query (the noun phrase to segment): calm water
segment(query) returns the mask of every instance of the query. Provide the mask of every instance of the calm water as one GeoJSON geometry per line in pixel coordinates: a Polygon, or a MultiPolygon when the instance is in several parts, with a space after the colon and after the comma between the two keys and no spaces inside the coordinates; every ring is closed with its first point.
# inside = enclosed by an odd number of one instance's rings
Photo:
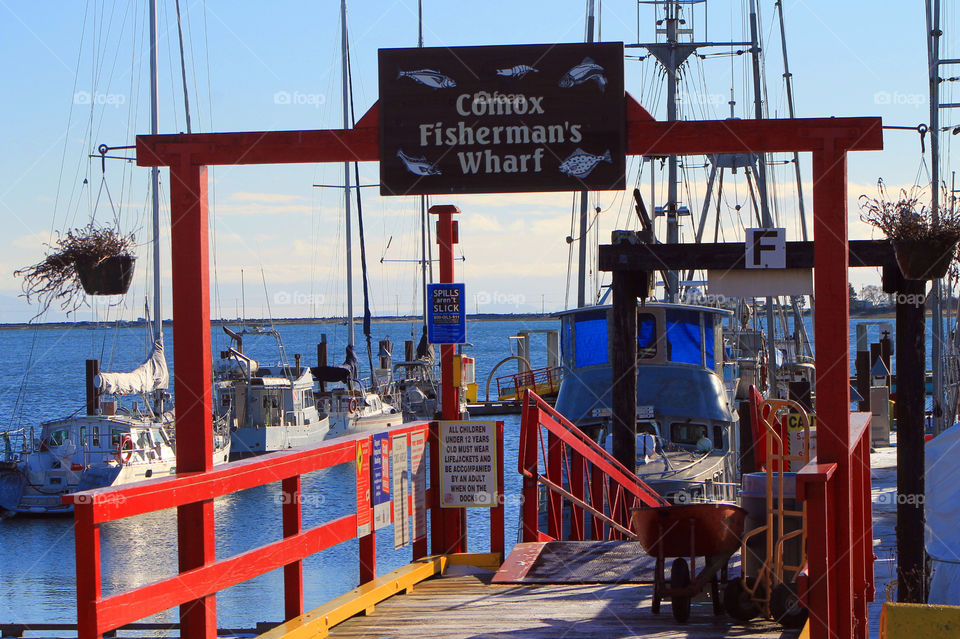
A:
{"type": "MultiPolygon", "coordinates": [[[[0,428],[28,426],[81,409],[84,402],[83,359],[99,357],[105,370],[126,370],[138,365],[146,349],[143,329],[84,329],[0,330],[0,428]]],[[[71,518],[0,520],[0,622],[74,622],[74,544],[71,518]]],[[[103,594],[121,592],[176,573],[176,540],[174,512],[164,511],[103,526],[103,594]]],[[[278,486],[271,485],[216,500],[217,558],[225,558],[281,538],[278,486]]],[[[218,615],[220,627],[239,627],[282,618],[282,574],[278,570],[219,594],[218,615]]],[[[355,539],[305,560],[305,606],[315,607],[355,586],[359,578],[355,539]]],[[[353,510],[355,490],[352,464],[305,476],[303,511],[305,527],[344,515],[353,510]]],[[[491,368],[511,351],[508,337],[522,330],[557,328],[557,320],[476,322],[469,324],[467,353],[476,356],[480,397],[491,368]]],[[[327,334],[331,364],[342,361],[346,326],[280,326],[289,361],[299,352],[306,363],[313,364],[321,332],[327,334]]],[[[519,417],[505,416],[505,473],[507,490],[506,535],[508,546],[515,542],[519,512],[519,476],[516,471],[519,417]]],[[[382,574],[410,561],[410,548],[394,552],[392,529],[387,527],[378,534],[378,572],[382,574]]],[[[374,340],[391,338],[398,360],[415,325],[409,323],[382,323],[373,325],[374,340]]],[[[487,550],[487,514],[484,509],[471,509],[468,522],[470,550],[487,550]]],[[[246,339],[244,350],[260,362],[275,363],[278,357],[275,342],[266,336],[246,339]]],[[[545,365],[545,336],[534,335],[532,349],[534,367],[545,365]]],[[[229,342],[218,327],[213,332],[214,354],[227,347],[229,342]]],[[[167,611],[153,620],[175,620],[176,611],[167,611]]],[[[515,371],[512,361],[501,368],[497,375],[515,371]]],[[[166,331],[168,354],[172,352],[172,332],[166,331]]],[[[856,320],[851,323],[851,350],[854,346],[856,320]]],[[[362,363],[366,361],[366,349],[358,348],[362,363]]],[[[872,328],[871,341],[877,340],[877,328],[872,328]]]]}
{"type": "MultiPolygon", "coordinates": [[[[146,340],[142,329],[84,329],[0,330],[0,428],[27,427],[81,409],[84,403],[84,359],[99,357],[105,370],[126,370],[136,366],[144,354],[146,340]]],[[[75,622],[74,543],[71,518],[14,518],[0,521],[0,622],[75,622]]],[[[111,523],[102,528],[103,594],[122,592],[176,573],[176,514],[170,510],[111,523]]],[[[226,558],[281,538],[279,486],[269,485],[216,500],[217,558],[226,558]]],[[[221,627],[251,627],[258,621],[282,620],[282,571],[274,571],[218,595],[218,622],[221,627]]],[[[356,586],[359,574],[355,539],[304,560],[305,606],[314,607],[356,586]]],[[[351,463],[303,477],[303,512],[305,528],[351,513],[355,506],[354,469],[351,463]]],[[[557,328],[557,320],[476,322],[469,324],[467,353],[476,357],[481,399],[488,374],[498,361],[510,354],[511,336],[519,331],[557,328]]],[[[314,364],[321,333],[327,334],[330,363],[340,363],[346,341],[346,326],[279,326],[289,361],[299,352],[305,364],[314,364]]],[[[507,508],[506,517],[508,546],[516,540],[519,511],[517,461],[518,416],[505,416],[507,508]]],[[[410,548],[394,551],[392,527],[386,527],[378,535],[378,573],[383,574],[410,561],[410,548]]],[[[404,340],[411,339],[412,323],[382,323],[373,325],[374,350],[379,339],[392,339],[397,360],[402,358],[404,340]]],[[[488,517],[485,509],[471,509],[468,517],[469,549],[484,552],[488,547],[488,517]]],[[[275,363],[279,357],[274,339],[265,336],[245,338],[244,351],[262,363],[275,363]]],[[[546,338],[542,335],[532,336],[533,366],[546,365],[546,338]]],[[[225,349],[230,343],[219,328],[213,330],[213,353],[225,349]]],[[[359,346],[364,338],[357,328],[358,354],[366,370],[366,350],[359,346]]],[[[172,361],[172,331],[166,328],[167,361],[172,361]]],[[[175,609],[150,619],[175,621],[175,609]]],[[[516,365],[509,361],[496,374],[515,372],[516,365]]]]}

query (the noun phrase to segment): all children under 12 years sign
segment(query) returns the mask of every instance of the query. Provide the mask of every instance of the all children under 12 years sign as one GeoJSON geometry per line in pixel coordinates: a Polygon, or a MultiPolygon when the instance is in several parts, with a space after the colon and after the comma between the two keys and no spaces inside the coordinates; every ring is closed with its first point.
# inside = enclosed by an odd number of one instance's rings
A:
{"type": "Polygon", "coordinates": [[[440,423],[441,463],[441,507],[493,507],[497,505],[496,432],[495,422],[463,421],[444,421],[440,423]]]}

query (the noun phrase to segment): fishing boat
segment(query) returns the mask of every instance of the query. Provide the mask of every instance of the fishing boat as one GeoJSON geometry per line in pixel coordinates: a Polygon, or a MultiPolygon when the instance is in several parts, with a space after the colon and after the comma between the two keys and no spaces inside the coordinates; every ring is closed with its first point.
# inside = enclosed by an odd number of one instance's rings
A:
{"type": "MultiPolygon", "coordinates": [[[[6,445],[0,465],[0,514],[56,514],[72,512],[72,506],[60,503],[62,495],[76,491],[109,486],[176,474],[175,414],[168,395],[169,375],[164,352],[161,310],[159,168],[151,169],[153,278],[153,320],[150,324],[152,345],[145,361],[132,372],[100,372],[98,360],[87,360],[85,415],[77,410],[69,416],[41,423],[38,428],[19,429],[13,443],[5,432],[6,445]]],[[[151,134],[158,134],[157,51],[156,7],[151,3],[150,15],[151,33],[151,134]]],[[[214,419],[212,460],[215,465],[229,460],[230,440],[224,419],[214,419]]],[[[101,155],[105,156],[107,147],[100,146],[101,155]]]]}
{"type": "Polygon", "coordinates": [[[233,343],[222,354],[216,368],[217,415],[229,425],[232,457],[242,457],[317,444],[324,440],[329,431],[330,419],[318,411],[313,389],[314,379],[310,369],[301,366],[298,355],[293,366],[287,362],[281,338],[277,330],[258,327],[237,332],[222,327],[233,343]],[[243,352],[243,337],[251,334],[274,337],[280,354],[280,362],[274,366],[264,367],[243,352]]]}
{"type": "MultiPolygon", "coordinates": [[[[649,303],[638,308],[637,409],[637,474],[665,498],[680,503],[734,499],[738,470],[739,444],[738,413],[723,383],[724,354],[721,325],[731,312],[723,309],[679,304],[649,303]]],[[[563,377],[555,409],[608,449],[612,444],[610,336],[613,332],[611,306],[591,306],[560,313],[563,377]]]]}

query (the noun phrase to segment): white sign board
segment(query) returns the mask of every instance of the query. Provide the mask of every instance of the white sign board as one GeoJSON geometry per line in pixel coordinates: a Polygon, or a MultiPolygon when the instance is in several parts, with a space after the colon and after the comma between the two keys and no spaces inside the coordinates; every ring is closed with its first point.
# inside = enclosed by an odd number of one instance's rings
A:
{"type": "Polygon", "coordinates": [[[407,434],[393,436],[391,447],[391,471],[394,494],[393,504],[394,508],[394,538],[395,550],[405,546],[410,543],[409,499],[408,455],[407,434]]]}
{"type": "Polygon", "coordinates": [[[440,425],[441,507],[494,507],[497,501],[496,430],[495,422],[464,421],[442,421],[440,425]]]}
{"type": "Polygon", "coordinates": [[[785,228],[747,228],[746,232],[745,251],[745,268],[750,269],[786,269],[785,248],[786,241],[785,228]]]}
{"type": "Polygon", "coordinates": [[[427,468],[425,454],[426,432],[411,434],[410,458],[413,489],[412,511],[413,525],[413,540],[418,541],[425,538],[427,530],[426,519],[427,512],[425,498],[427,478],[427,468]]]}

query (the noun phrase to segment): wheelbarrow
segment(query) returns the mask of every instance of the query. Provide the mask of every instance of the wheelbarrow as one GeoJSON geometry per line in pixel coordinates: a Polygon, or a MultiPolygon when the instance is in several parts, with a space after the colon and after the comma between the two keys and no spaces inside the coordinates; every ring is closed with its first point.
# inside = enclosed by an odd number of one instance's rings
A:
{"type": "Polygon", "coordinates": [[[719,615],[724,611],[720,598],[720,583],[727,582],[727,566],[730,558],[740,547],[747,512],[738,506],[722,503],[700,503],[632,509],[631,528],[646,552],[656,558],[653,601],[651,611],[658,615],[663,597],[671,597],[673,617],[680,623],[689,619],[691,598],[700,593],[710,583],[714,614],[719,615]],[[672,563],[669,585],[665,576],[665,561],[671,557],[675,558],[672,563]],[[704,557],[704,567],[697,575],[696,568],[696,557],[704,557]]]}

